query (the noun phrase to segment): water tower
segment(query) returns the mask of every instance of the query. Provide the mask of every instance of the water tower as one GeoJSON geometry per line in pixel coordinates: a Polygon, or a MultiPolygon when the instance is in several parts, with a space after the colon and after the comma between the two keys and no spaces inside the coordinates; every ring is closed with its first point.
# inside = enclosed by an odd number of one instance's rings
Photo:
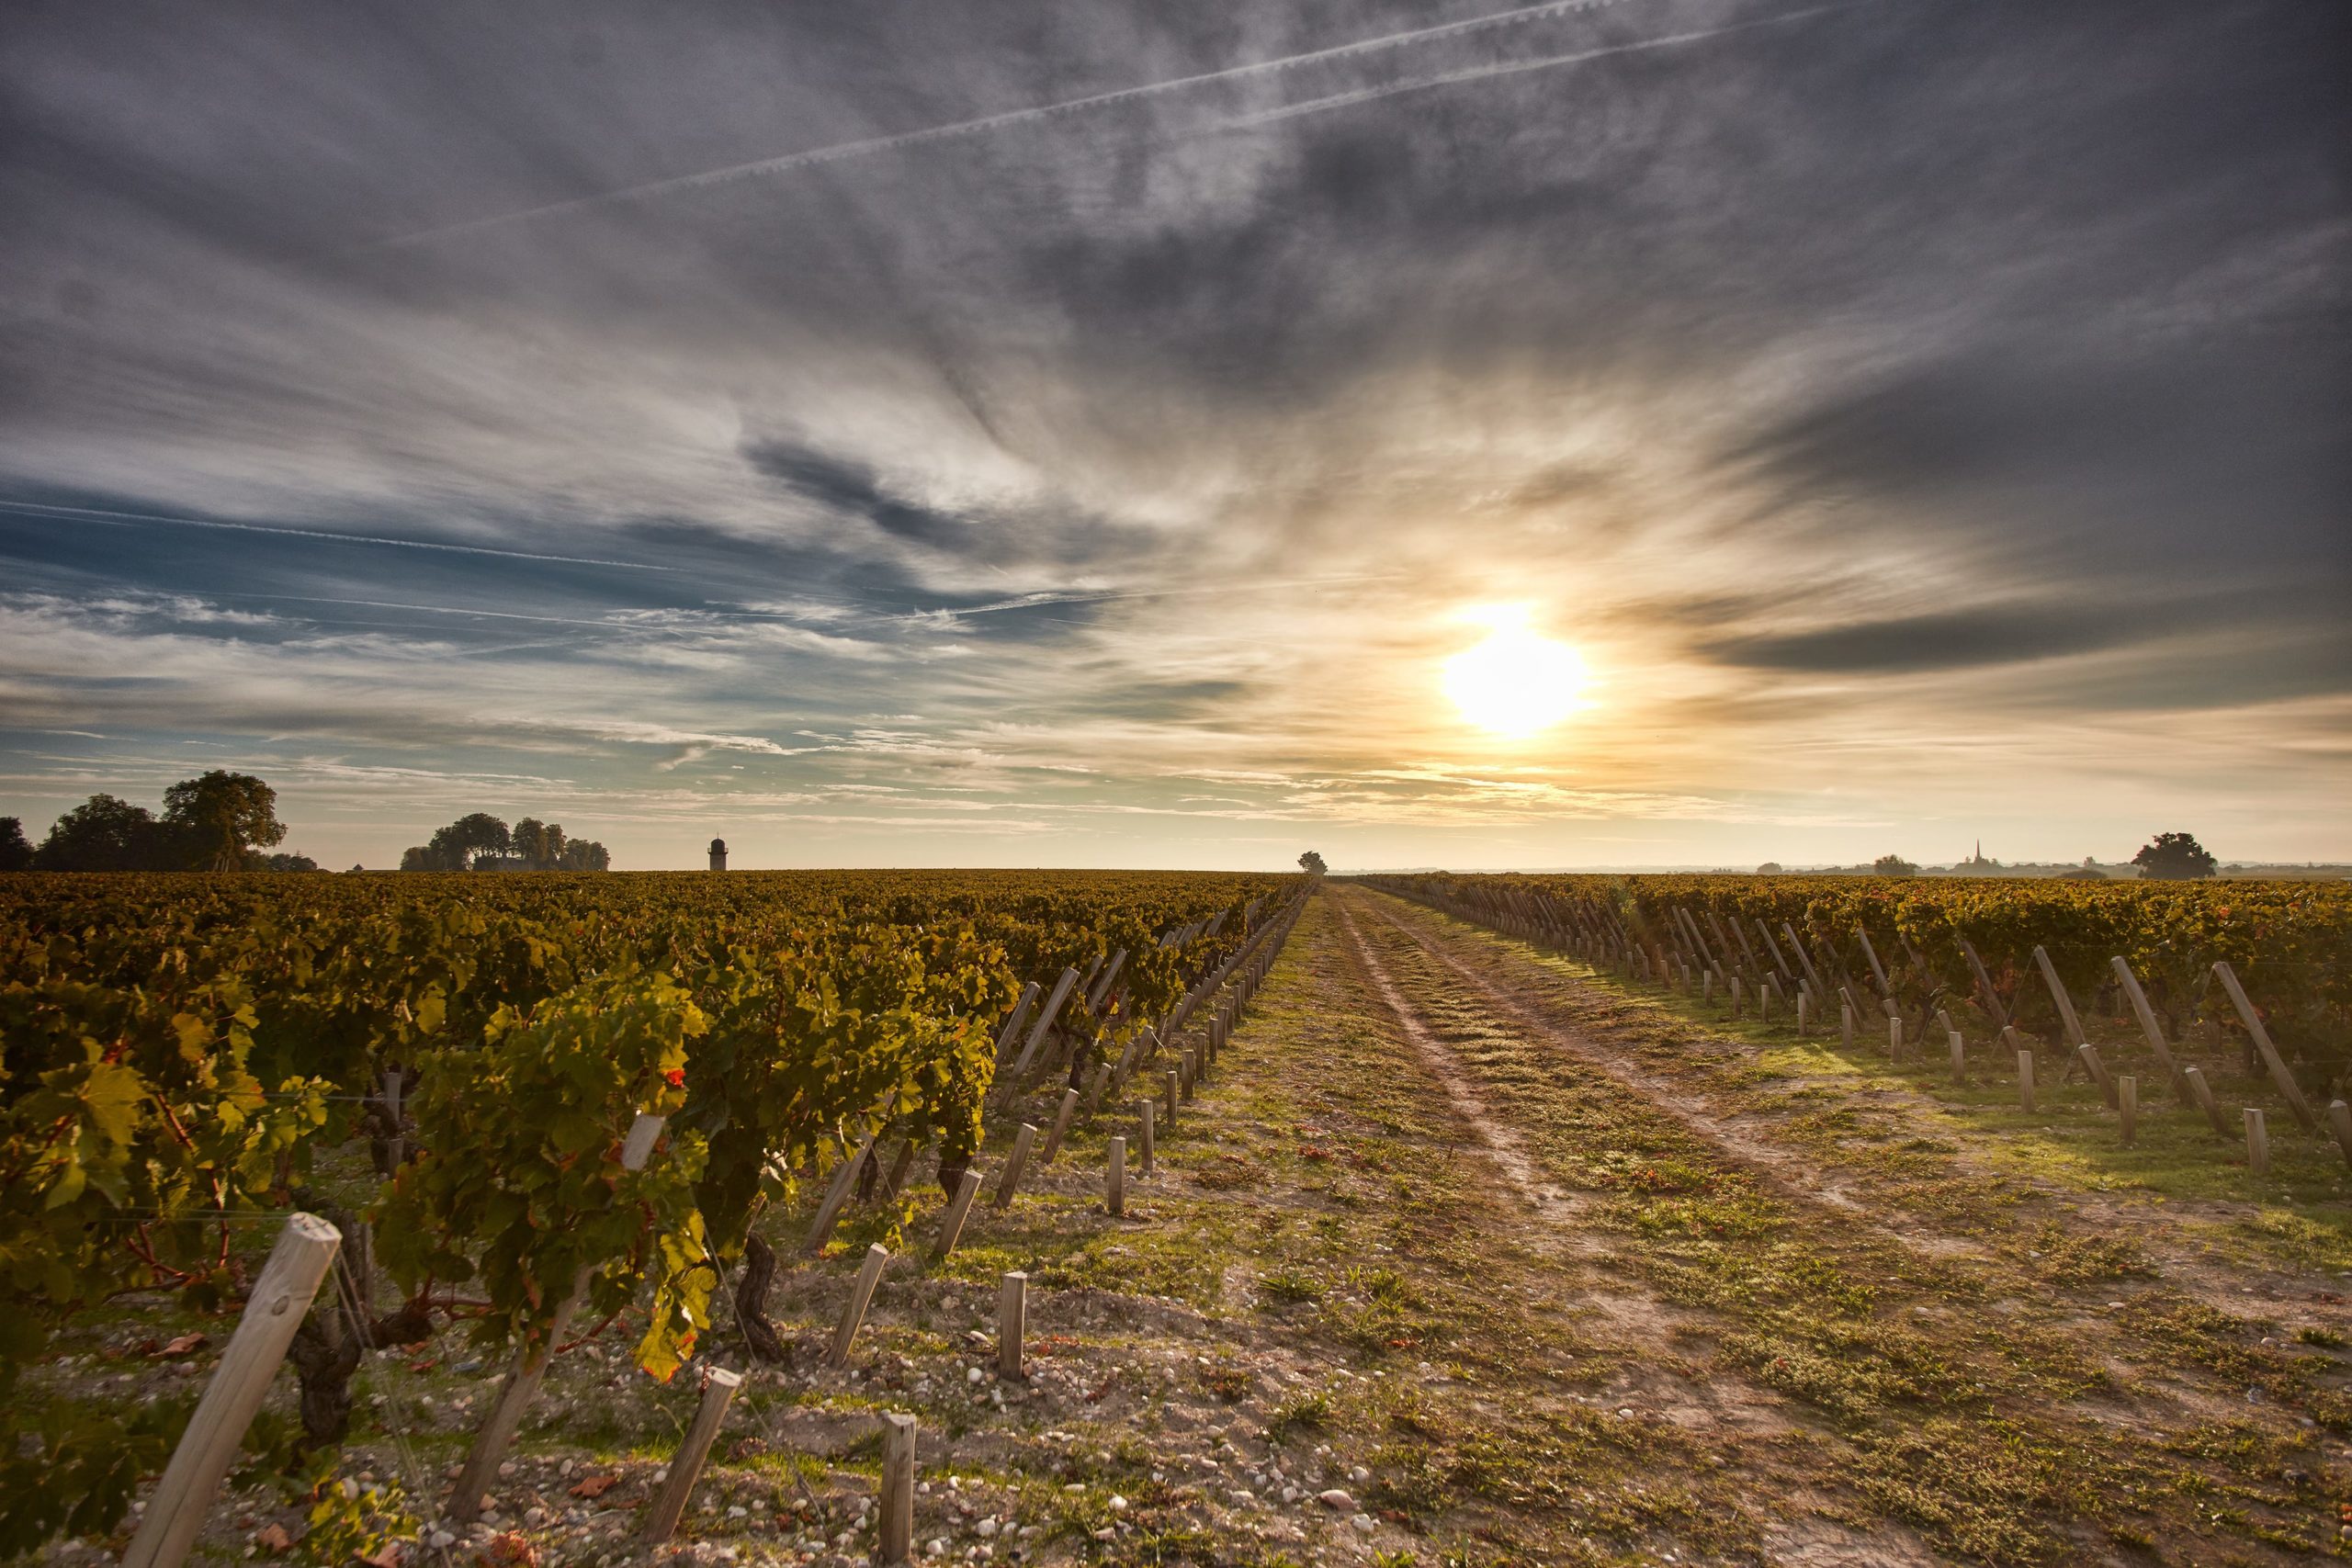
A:
{"type": "Polygon", "coordinates": [[[708,868],[715,872],[722,872],[727,869],[727,845],[722,838],[714,838],[708,847],[708,868]]]}

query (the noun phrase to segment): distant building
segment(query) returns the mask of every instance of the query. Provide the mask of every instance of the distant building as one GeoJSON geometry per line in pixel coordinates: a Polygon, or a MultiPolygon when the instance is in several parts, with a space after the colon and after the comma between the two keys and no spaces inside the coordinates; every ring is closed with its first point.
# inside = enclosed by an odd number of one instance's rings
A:
{"type": "Polygon", "coordinates": [[[2015,868],[2003,866],[1999,861],[1985,856],[1983,852],[1981,840],[1977,840],[1971,855],[1962,859],[1950,868],[1950,874],[1960,876],[1994,876],[2015,874],[2015,868]]]}
{"type": "Polygon", "coordinates": [[[708,869],[714,872],[724,872],[727,868],[727,845],[722,838],[714,838],[708,847],[708,869]]]}

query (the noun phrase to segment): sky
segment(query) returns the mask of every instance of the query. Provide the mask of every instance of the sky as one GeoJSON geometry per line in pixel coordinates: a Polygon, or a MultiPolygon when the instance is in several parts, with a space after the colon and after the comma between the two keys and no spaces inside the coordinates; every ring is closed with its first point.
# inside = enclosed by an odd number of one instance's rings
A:
{"type": "Polygon", "coordinates": [[[79,4],[16,0],[0,26],[0,807],[31,832],[99,789],[153,806],[171,781],[223,766],[270,781],[294,852],[379,866],[464,811],[557,820],[632,868],[694,865],[718,834],[740,866],[962,864],[1278,867],[1313,847],[1336,868],[1846,863],[1873,857],[2123,860],[2157,830],[2190,830],[2224,859],[2352,859],[2352,263],[2346,13],[2335,5],[2001,0],[1618,0],[1532,6],[1331,0],[1042,0],[1035,4],[79,4]],[[1468,678],[1527,721],[1497,728],[1468,678]]]}

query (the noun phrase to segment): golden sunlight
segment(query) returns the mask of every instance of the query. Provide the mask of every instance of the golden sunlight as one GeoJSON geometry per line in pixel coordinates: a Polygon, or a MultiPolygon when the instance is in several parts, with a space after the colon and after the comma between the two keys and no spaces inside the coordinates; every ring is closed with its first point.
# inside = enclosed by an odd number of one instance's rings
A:
{"type": "Polygon", "coordinates": [[[1492,627],[1485,640],[1444,661],[1443,688],[1466,720],[1481,729],[1508,738],[1524,738],[1555,725],[1580,706],[1588,672],[1576,649],[1528,628],[1524,609],[1504,608],[1478,612],[1476,617],[1492,627]]]}

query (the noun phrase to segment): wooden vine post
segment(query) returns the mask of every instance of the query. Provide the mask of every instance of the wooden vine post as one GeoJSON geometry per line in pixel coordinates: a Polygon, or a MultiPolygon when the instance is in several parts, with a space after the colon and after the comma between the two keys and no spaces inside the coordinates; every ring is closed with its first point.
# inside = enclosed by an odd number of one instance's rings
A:
{"type": "Polygon", "coordinates": [[[1041,1168],[1050,1166],[1057,1154],[1080,1100],[1080,1090],[1069,1087],[1064,1091],[1044,1146],[1037,1155],[1041,1168]]]}
{"type": "Polygon", "coordinates": [[[1025,1378],[1023,1360],[1027,1275],[1022,1271],[1010,1271],[1001,1276],[998,1321],[998,1374],[1004,1381],[1020,1382],[1025,1378]]]}
{"type": "Polygon", "coordinates": [[[1123,1136],[1114,1135],[1108,1140],[1108,1154],[1105,1208],[1108,1213],[1114,1216],[1123,1215],[1126,1180],[1126,1139],[1123,1136]]]}
{"type": "Polygon", "coordinates": [[[2217,1101],[2199,1067],[2190,1065],[2183,1069],[2182,1077],[2190,1099],[2205,1114],[2216,1136],[2227,1139],[2230,1130],[2217,1101]]]}
{"type": "MultiPolygon", "coordinates": [[[[445,1512],[451,1522],[469,1525],[480,1516],[483,1500],[539,1387],[554,1351],[584,1298],[597,1265],[581,1266],[566,1296],[558,1305],[541,1343],[517,1349],[451,1492],[445,1512]]],[[[643,1169],[665,1122],[664,1116],[639,1113],[624,1141],[619,1162],[626,1171],[643,1169]]]]}
{"type": "Polygon", "coordinates": [[[248,1297],[238,1325],[152,1497],[123,1560],[126,1568],[178,1568],[195,1542],[220,1483],[240,1451],[243,1440],[341,1245],[340,1231],[322,1218],[299,1212],[288,1218],[248,1297]]]}
{"type": "Polygon", "coordinates": [[[900,1568],[910,1562],[913,1546],[913,1502],[915,1488],[917,1418],[910,1414],[896,1411],[884,1413],[879,1538],[876,1560],[884,1568],[900,1568]]]}
{"type": "Polygon", "coordinates": [[[848,1364],[855,1337],[860,1329],[889,1255],[888,1249],[875,1243],[869,1249],[846,1301],[828,1358],[829,1364],[839,1369],[848,1364]]]}
{"type": "Polygon", "coordinates": [[[2118,1097],[2117,1106],[2120,1118],[2120,1141],[2124,1146],[2132,1146],[2135,1142],[2139,1106],[2138,1085],[2136,1075],[2120,1075],[2114,1080],[2118,1097]]]}
{"type": "Polygon", "coordinates": [[[2300,1088],[2280,1057],[2260,1018],[2227,961],[2214,963],[2211,973],[2220,979],[2267,1068],[2273,1082],[2297,1120],[2307,1132],[2318,1134],[2318,1122],[2300,1088]]]}
{"type": "Polygon", "coordinates": [[[2248,1106],[2242,1111],[2249,1168],[2252,1174],[2258,1176],[2267,1175],[2270,1170],[2270,1154],[2264,1111],[2257,1108],[2248,1106]]]}
{"type": "Polygon", "coordinates": [[[993,1198],[993,1206],[1000,1210],[1008,1208],[1017,1191],[1038,1132],[1035,1124],[1023,1122],[1020,1127],[993,1198]]]}
{"type": "Polygon", "coordinates": [[[717,1367],[708,1370],[695,1415],[670,1464],[664,1484],[649,1510],[641,1536],[650,1545],[665,1541],[674,1533],[735,1393],[742,1381],[742,1373],[717,1367]]]}
{"type": "Polygon", "coordinates": [[[944,1213],[933,1252],[934,1260],[946,1258],[955,1250],[973,1202],[982,1182],[982,1178],[977,1170],[967,1168],[963,1174],[956,1192],[944,1213]]]}

